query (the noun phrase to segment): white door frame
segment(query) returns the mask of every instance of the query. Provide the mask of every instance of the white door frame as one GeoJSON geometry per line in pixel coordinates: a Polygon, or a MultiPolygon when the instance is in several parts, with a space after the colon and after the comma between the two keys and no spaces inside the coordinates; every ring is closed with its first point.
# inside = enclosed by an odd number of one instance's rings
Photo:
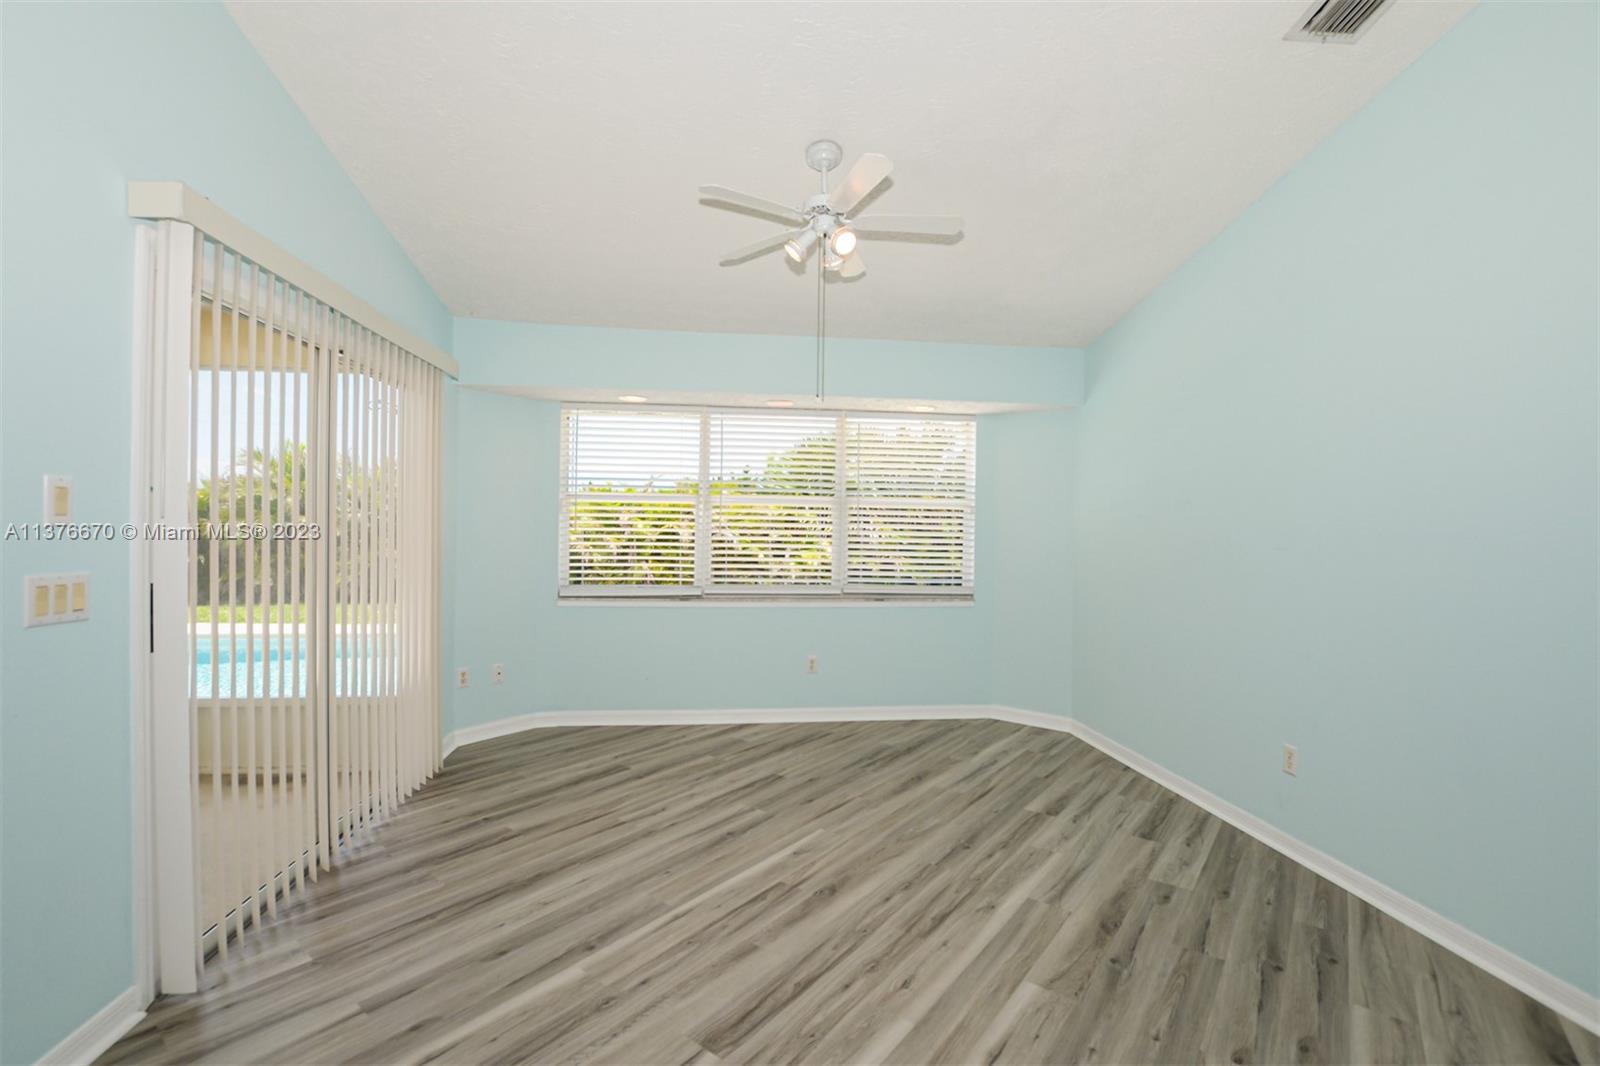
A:
{"type": "Polygon", "coordinates": [[[144,1003],[159,993],[196,992],[201,958],[197,921],[198,909],[193,722],[189,704],[188,587],[189,539],[164,539],[154,531],[190,531],[188,454],[190,369],[197,311],[196,236],[192,225],[164,220],[136,230],[131,518],[130,658],[132,685],[134,876],[134,941],[137,987],[144,1003]]]}

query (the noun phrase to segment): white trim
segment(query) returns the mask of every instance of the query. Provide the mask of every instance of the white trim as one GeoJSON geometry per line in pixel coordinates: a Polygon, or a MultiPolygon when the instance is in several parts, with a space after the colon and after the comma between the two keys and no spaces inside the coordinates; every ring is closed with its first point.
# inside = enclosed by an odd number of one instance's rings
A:
{"type": "Polygon", "coordinates": [[[849,593],[843,594],[826,589],[813,593],[779,592],[752,594],[714,592],[679,595],[661,592],[628,595],[613,593],[604,588],[577,586],[584,591],[571,594],[558,590],[556,604],[558,608],[577,607],[690,607],[694,608],[771,606],[794,607],[973,607],[976,601],[976,593],[956,594],[919,593],[915,594],[875,595],[849,593]]]}
{"type": "MultiPolygon", "coordinates": [[[[780,419],[801,419],[832,415],[859,418],[876,416],[899,417],[905,420],[930,421],[975,422],[978,413],[949,411],[931,412],[914,412],[897,409],[885,410],[859,410],[842,408],[831,400],[826,404],[802,408],[769,408],[760,401],[737,404],[696,403],[619,402],[613,397],[596,401],[584,400],[563,401],[564,410],[700,414],[754,414],[780,419]]],[[[505,391],[499,387],[468,385],[475,391],[505,391]]]]}
{"type": "Polygon", "coordinates": [[[399,325],[337,283],[284,250],[183,183],[176,181],[129,181],[128,186],[128,216],[154,220],[168,219],[188,223],[251,261],[455,378],[460,376],[457,362],[446,352],[399,325]]]}
{"type": "MultiPolygon", "coordinates": [[[[629,406],[662,407],[766,408],[772,400],[787,400],[794,406],[770,408],[797,412],[836,412],[923,415],[985,415],[1075,410],[1082,400],[1076,396],[1056,402],[921,398],[905,397],[829,395],[821,401],[812,393],[742,393],[693,390],[668,390],[651,387],[646,404],[629,406]]],[[[535,401],[592,405],[611,405],[627,389],[570,386],[463,384],[459,388],[535,401]]]]}
{"type": "Polygon", "coordinates": [[[83,1024],[38,1059],[39,1064],[87,1064],[100,1056],[143,1019],[145,1015],[138,988],[134,986],[123,991],[83,1024]]]}
{"type": "MultiPolygon", "coordinates": [[[[196,856],[192,727],[188,696],[188,649],[173,646],[172,636],[184,632],[187,615],[187,541],[138,541],[147,584],[139,598],[149,612],[130,636],[136,653],[144,660],[140,671],[149,763],[145,796],[149,805],[150,861],[143,887],[150,896],[150,973],[138,972],[140,984],[153,975],[155,993],[186,993],[198,990],[199,945],[195,927],[199,883],[196,856]],[[154,653],[149,650],[152,629],[157,637],[154,653]]],[[[197,234],[192,226],[163,219],[156,227],[153,314],[142,375],[148,400],[136,414],[134,432],[144,452],[144,482],[132,503],[138,521],[181,527],[189,522],[189,376],[194,337],[197,234]]]]}
{"type": "Polygon", "coordinates": [[[538,712],[460,728],[446,736],[446,751],[533,729],[590,726],[648,726],[681,725],[768,724],[774,723],[986,719],[997,717],[997,708],[982,704],[929,706],[875,706],[690,710],[606,710],[538,712]]]}
{"type": "Polygon", "coordinates": [[[995,716],[1001,720],[1069,733],[1312,871],[1585,1028],[1600,1034],[1600,1000],[1372,877],[1294,837],[1249,812],[1074,719],[1000,706],[995,716]]]}
{"type": "Polygon", "coordinates": [[[532,729],[583,726],[713,725],[812,722],[991,719],[1071,734],[1314,872],[1588,1030],[1600,1033],[1600,998],[1586,992],[1362,872],[1293,837],[1251,813],[1176,774],[1071,717],[996,705],[973,704],[936,706],[886,706],[650,711],[601,710],[534,713],[457,729],[445,737],[444,751],[532,729]]]}
{"type": "MultiPolygon", "coordinates": [[[[131,892],[135,986],[141,1004],[152,1001],[156,992],[156,972],[153,947],[156,935],[150,741],[148,645],[150,571],[148,546],[138,541],[130,542],[129,623],[132,811],[132,875],[131,892]]],[[[132,432],[130,466],[130,518],[142,523],[148,519],[147,501],[150,493],[151,429],[149,408],[158,293],[156,277],[156,231],[142,226],[136,234],[132,367],[132,432]]]]}

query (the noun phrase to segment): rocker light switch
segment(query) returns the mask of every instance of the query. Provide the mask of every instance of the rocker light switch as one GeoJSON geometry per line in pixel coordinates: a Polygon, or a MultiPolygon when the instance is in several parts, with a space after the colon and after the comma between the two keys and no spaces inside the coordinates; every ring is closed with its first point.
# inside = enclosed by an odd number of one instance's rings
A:
{"type": "Polygon", "coordinates": [[[89,616],[89,575],[85,572],[57,574],[31,575],[24,578],[24,627],[34,627],[87,620],[89,616]]]}
{"type": "Polygon", "coordinates": [[[48,524],[65,523],[71,521],[72,501],[72,479],[66,476],[56,475],[44,475],[44,522],[48,524]]]}

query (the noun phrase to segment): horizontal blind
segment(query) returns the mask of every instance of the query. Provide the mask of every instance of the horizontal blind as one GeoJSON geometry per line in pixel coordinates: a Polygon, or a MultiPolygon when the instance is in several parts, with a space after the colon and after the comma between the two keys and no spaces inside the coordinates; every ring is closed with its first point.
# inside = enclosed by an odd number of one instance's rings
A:
{"type": "Polygon", "coordinates": [[[562,594],[569,595],[853,594],[879,596],[909,593],[971,594],[974,580],[975,420],[968,418],[932,418],[759,410],[568,407],[561,414],[559,522],[562,594]]]}
{"type": "Polygon", "coordinates": [[[955,592],[971,592],[974,580],[975,475],[975,423],[970,420],[909,419],[890,416],[853,416],[847,419],[845,441],[847,589],[955,592]]]}
{"type": "Polygon", "coordinates": [[[561,531],[565,586],[689,590],[696,584],[696,530],[701,478],[701,415],[686,412],[595,409],[569,409],[563,413],[561,531]]]}
{"type": "Polygon", "coordinates": [[[830,588],[834,580],[833,552],[838,420],[835,416],[796,416],[749,412],[715,412],[708,415],[710,523],[710,586],[738,588],[830,588]]]}

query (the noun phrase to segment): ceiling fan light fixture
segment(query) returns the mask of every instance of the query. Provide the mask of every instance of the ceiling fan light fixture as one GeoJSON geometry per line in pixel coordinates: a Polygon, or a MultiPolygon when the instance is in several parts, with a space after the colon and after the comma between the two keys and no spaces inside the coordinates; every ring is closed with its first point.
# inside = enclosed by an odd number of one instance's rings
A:
{"type": "MultiPolygon", "coordinates": [[[[788,260],[802,269],[791,271],[797,278],[807,273],[804,267],[814,245],[820,254],[816,288],[817,313],[816,400],[823,400],[826,334],[826,273],[833,272],[835,281],[857,280],[867,272],[857,245],[861,236],[892,239],[921,236],[959,238],[962,224],[959,218],[912,216],[866,216],[851,224],[852,216],[889,178],[894,166],[887,157],[872,152],[860,156],[837,182],[829,182],[829,175],[843,160],[843,151],[837,141],[819,140],[807,147],[806,164],[821,174],[820,190],[796,207],[719,185],[700,185],[701,202],[783,220],[785,228],[722,256],[720,264],[731,267],[782,247],[788,260]]],[[[1384,3],[1390,0],[1326,0],[1330,3],[1384,3]]],[[[781,401],[764,401],[771,407],[792,406],[781,401]]]]}
{"type": "Polygon", "coordinates": [[[817,235],[814,230],[807,228],[799,231],[783,245],[786,254],[793,262],[800,263],[805,261],[809,254],[810,249],[817,239],[817,235]]]}

